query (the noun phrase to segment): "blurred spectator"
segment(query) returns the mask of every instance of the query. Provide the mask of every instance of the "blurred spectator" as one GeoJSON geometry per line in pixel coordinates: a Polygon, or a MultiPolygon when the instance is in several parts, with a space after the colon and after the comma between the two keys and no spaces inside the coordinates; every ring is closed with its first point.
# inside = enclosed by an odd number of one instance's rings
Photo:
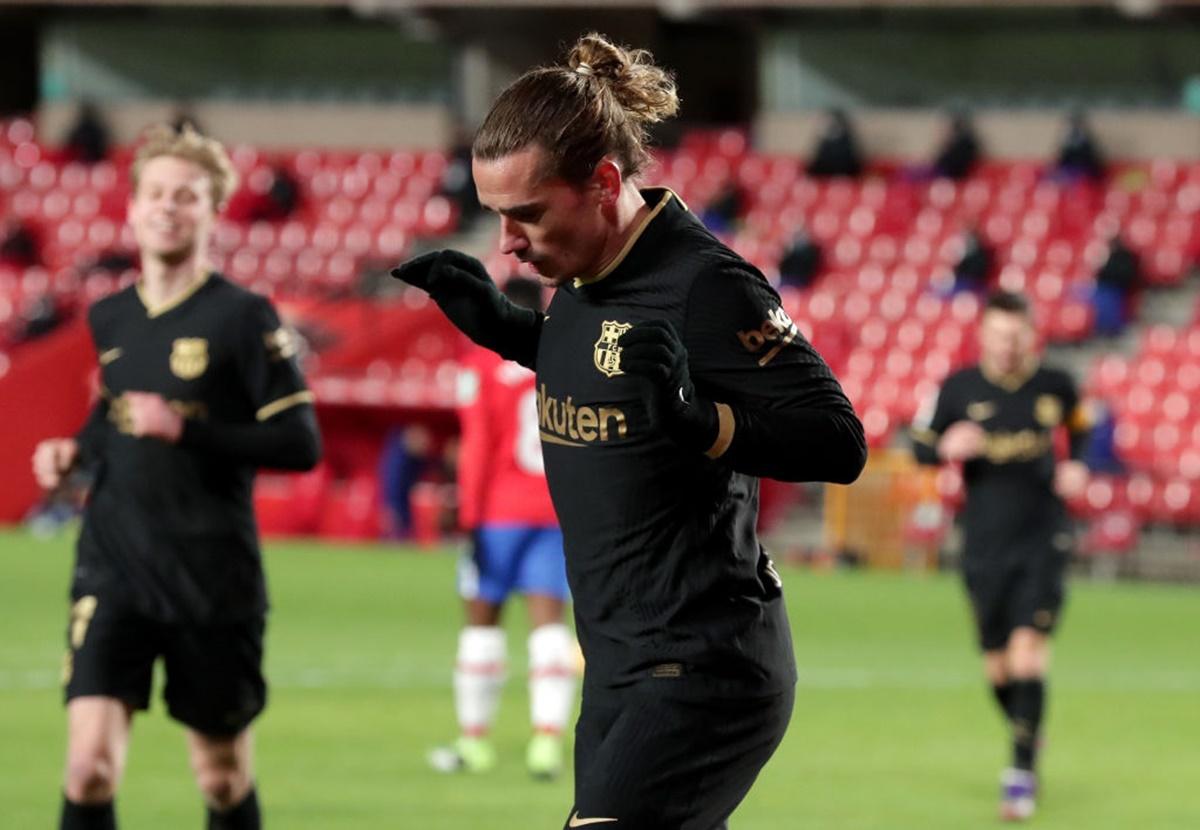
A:
{"type": "Polygon", "coordinates": [[[1102,179],[1105,174],[1105,163],[1084,113],[1080,110],[1075,110],[1069,116],[1067,132],[1061,145],[1054,175],[1062,178],[1096,180],[1102,179]]]}
{"type": "Polygon", "coordinates": [[[935,177],[948,178],[956,181],[966,178],[979,160],[980,150],[978,138],[968,113],[959,111],[951,114],[942,145],[933,162],[932,173],[935,177]]]}
{"type": "Polygon", "coordinates": [[[262,218],[277,220],[289,217],[298,206],[300,198],[300,187],[289,170],[282,166],[277,165],[272,167],[272,178],[267,193],[266,215],[262,218]]]}
{"type": "Polygon", "coordinates": [[[968,291],[981,294],[986,289],[991,275],[994,258],[992,250],[983,239],[977,229],[970,229],[965,236],[964,252],[953,269],[954,279],[952,292],[968,291]]]}
{"type": "Polygon", "coordinates": [[[386,523],[386,533],[390,538],[405,539],[411,535],[413,526],[411,492],[431,462],[432,438],[427,428],[417,425],[393,429],[385,438],[380,460],[379,471],[386,523]]]}
{"type": "Polygon", "coordinates": [[[28,511],[25,517],[26,526],[33,536],[40,539],[52,538],[65,528],[73,526],[82,513],[91,477],[86,471],[77,469],[69,475],[64,485],[45,494],[42,500],[28,511]]]}
{"type": "Polygon", "coordinates": [[[21,313],[19,339],[23,341],[29,341],[42,336],[57,327],[63,318],[60,308],[52,294],[46,293],[27,302],[21,313]]]}
{"type": "Polygon", "coordinates": [[[1119,235],[1114,235],[1110,240],[1108,256],[1096,272],[1093,299],[1096,333],[1106,336],[1117,336],[1123,331],[1133,312],[1141,282],[1139,258],[1121,239],[1119,235]]]}
{"type": "Polygon", "coordinates": [[[115,248],[108,248],[97,254],[95,258],[81,265],[79,270],[85,277],[95,272],[104,272],[118,277],[127,271],[137,269],[140,264],[136,252],[127,249],[115,248]]]}
{"type": "Polygon", "coordinates": [[[1112,474],[1117,475],[1125,473],[1126,469],[1116,450],[1115,441],[1116,420],[1113,411],[1108,405],[1101,402],[1092,402],[1094,420],[1088,439],[1083,458],[1090,471],[1094,474],[1112,474]]]}
{"type": "Polygon", "coordinates": [[[81,102],[76,120],[66,136],[65,148],[70,159],[88,164],[94,164],[107,158],[111,141],[110,132],[95,104],[86,100],[81,102]]]}
{"type": "Polygon", "coordinates": [[[234,221],[247,223],[259,221],[279,221],[290,217],[299,204],[300,188],[290,171],[283,166],[275,165],[268,170],[256,170],[248,179],[245,187],[239,190],[230,201],[225,213],[228,218],[234,221]]]}
{"type": "Polygon", "coordinates": [[[472,167],[472,144],[471,137],[465,129],[461,127],[456,130],[455,142],[447,166],[442,175],[439,190],[440,194],[452,201],[459,209],[460,223],[464,228],[469,227],[482,212],[473,178],[472,167]]]}
{"type": "Polygon", "coordinates": [[[799,229],[792,238],[778,265],[781,285],[803,288],[811,284],[821,266],[823,255],[819,244],[814,241],[804,229],[799,229]]]}
{"type": "Polygon", "coordinates": [[[36,233],[32,227],[17,218],[8,218],[0,227],[0,264],[21,268],[36,266],[41,262],[39,241],[36,233]]]}
{"type": "Polygon", "coordinates": [[[827,112],[827,123],[814,151],[807,168],[808,175],[815,177],[858,176],[862,173],[864,166],[856,137],[849,119],[845,111],[835,108],[827,112]]]}
{"type": "Polygon", "coordinates": [[[731,179],[725,182],[715,196],[708,203],[701,212],[701,220],[710,231],[717,234],[729,234],[735,230],[742,213],[743,203],[743,196],[736,182],[731,179]]]}

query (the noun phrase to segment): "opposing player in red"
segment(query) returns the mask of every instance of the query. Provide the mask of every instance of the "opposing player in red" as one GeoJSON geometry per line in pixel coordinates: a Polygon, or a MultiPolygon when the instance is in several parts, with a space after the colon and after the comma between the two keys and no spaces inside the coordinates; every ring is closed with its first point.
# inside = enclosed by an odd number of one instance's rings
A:
{"type": "MultiPolygon", "coordinates": [[[[472,346],[462,361],[459,389],[461,434],[459,470],[460,525],[471,534],[471,549],[459,566],[459,591],[465,602],[466,624],[460,634],[454,679],[455,701],[461,736],[450,746],[433,749],[430,764],[442,771],[487,772],[497,764],[496,750],[488,737],[506,677],[507,649],[505,630],[499,625],[503,607],[510,593],[524,594],[532,630],[529,636],[529,692],[533,733],[525,760],[532,776],[551,779],[561,773],[564,756],[562,734],[573,707],[577,652],[572,634],[562,620],[568,593],[561,535],[547,489],[540,440],[534,372],[485,349],[472,346]]],[[[541,311],[541,289],[535,281],[514,277],[504,286],[504,294],[516,304],[541,311]]]]}

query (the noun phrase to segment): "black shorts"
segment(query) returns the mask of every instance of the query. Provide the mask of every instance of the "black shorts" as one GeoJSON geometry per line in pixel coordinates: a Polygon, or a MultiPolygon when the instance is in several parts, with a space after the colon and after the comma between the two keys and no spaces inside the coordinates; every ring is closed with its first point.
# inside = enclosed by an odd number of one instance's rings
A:
{"type": "Polygon", "coordinates": [[[86,595],[73,602],[67,634],[68,651],[64,668],[65,700],[86,696],[102,696],[120,699],[133,709],[146,710],[150,700],[154,662],[161,656],[166,672],[164,699],[171,717],[203,734],[219,737],[232,736],[244,730],[266,706],[266,684],[261,669],[265,620],[263,616],[228,624],[170,624],[151,619],[125,606],[86,595]]]}
{"type": "Polygon", "coordinates": [[[618,692],[586,693],[576,728],[575,759],[575,802],[565,827],[575,828],[608,819],[621,830],[719,830],[750,789],[757,776],[784,736],[794,704],[794,688],[767,698],[727,699],[698,699],[694,693],[683,695],[671,689],[672,680],[650,680],[618,692]]]}
{"type": "Polygon", "coordinates": [[[1068,556],[1049,542],[1045,548],[997,562],[968,560],[964,565],[963,574],[975,617],[980,647],[986,652],[1004,649],[1012,633],[1016,628],[1029,627],[1048,635],[1053,632],[1058,623],[1065,595],[1065,575],[1068,556]]]}

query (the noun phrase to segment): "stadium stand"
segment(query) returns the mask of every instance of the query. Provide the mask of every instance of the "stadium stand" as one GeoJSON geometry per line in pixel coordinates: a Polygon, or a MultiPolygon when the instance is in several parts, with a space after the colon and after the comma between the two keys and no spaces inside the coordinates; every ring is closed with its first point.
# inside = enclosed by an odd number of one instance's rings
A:
{"type": "MultiPolygon", "coordinates": [[[[903,176],[899,163],[875,161],[860,178],[815,179],[805,174],[801,157],[755,153],[745,130],[722,129],[687,133],[677,147],[661,152],[649,180],[671,187],[690,205],[705,205],[733,183],[744,196],[742,216],[724,237],[774,280],[780,256],[797,228],[804,227],[827,255],[811,287],[781,289],[785,310],[834,367],[864,421],[872,448],[888,447],[948,372],[971,359],[980,301],[974,293],[953,290],[953,266],[962,255],[964,232],[976,228],[995,254],[996,283],[1031,294],[1044,342],[1075,345],[1093,338],[1093,278],[1115,233],[1139,256],[1148,288],[1179,286],[1200,254],[1200,164],[1164,159],[1115,163],[1104,182],[1068,181],[1048,175],[1050,160],[985,160],[961,181],[903,176]]],[[[254,148],[242,145],[232,152],[244,184],[234,200],[264,194],[276,167],[288,171],[299,189],[296,211],[282,221],[221,222],[215,241],[215,263],[231,277],[275,298],[293,321],[314,331],[311,382],[324,409],[446,411],[452,402],[456,336],[421,298],[408,293],[392,300],[354,299],[362,269],[403,259],[415,239],[447,236],[459,228],[455,204],[437,193],[447,153],[254,148]]],[[[1097,550],[1128,550],[1143,524],[1200,526],[1200,410],[1192,404],[1200,381],[1200,321],[1185,330],[1156,327],[1145,329],[1136,355],[1103,355],[1091,368],[1084,386],[1116,414],[1115,446],[1129,473],[1097,479],[1075,511],[1093,522],[1087,545],[1097,550]]],[[[0,215],[12,215],[36,228],[43,243],[42,266],[0,269],[0,325],[47,292],[75,311],[135,278],[132,269],[112,273],[92,266],[100,257],[132,247],[123,224],[130,150],[118,146],[106,160],[87,167],[35,141],[30,120],[0,122],[0,215]]],[[[289,485],[269,476],[259,488],[265,527],[291,532],[319,530],[363,539],[378,532],[378,522],[362,516],[363,499],[372,498],[362,466],[337,489],[339,509],[288,512],[281,505],[306,488],[334,492],[328,473],[289,485]]],[[[486,262],[500,279],[521,271],[517,261],[494,252],[486,262]]],[[[940,481],[943,499],[953,505],[962,486],[940,481]]]]}

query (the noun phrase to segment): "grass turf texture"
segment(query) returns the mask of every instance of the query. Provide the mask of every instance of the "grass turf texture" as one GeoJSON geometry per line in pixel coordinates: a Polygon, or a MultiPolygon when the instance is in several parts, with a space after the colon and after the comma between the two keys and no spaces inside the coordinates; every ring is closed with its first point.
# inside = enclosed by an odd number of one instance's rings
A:
{"type": "MultiPolygon", "coordinates": [[[[524,679],[526,627],[521,613],[509,613],[510,675],[495,736],[502,765],[490,776],[443,776],[426,769],[425,752],[455,734],[449,679],[460,615],[453,593],[454,556],[395,548],[271,543],[266,551],[274,608],[268,631],[269,708],[258,724],[258,773],[267,826],[282,830],[372,828],[490,828],[561,828],[571,804],[570,776],[549,785],[530,781],[522,768],[528,716],[524,679]]],[[[802,677],[790,733],[730,825],[736,830],[789,828],[954,830],[994,826],[998,773],[1007,760],[1005,732],[979,674],[965,603],[956,578],[869,573],[817,573],[783,569],[802,677]]],[[[1056,648],[1038,828],[1139,828],[1158,830],[1200,827],[1200,596],[1188,587],[1075,583],[1056,648]]],[[[71,540],[37,541],[18,531],[0,535],[0,827],[22,829],[56,827],[65,723],[57,684],[66,619],[71,540]]],[[[157,696],[150,713],[137,717],[129,766],[117,807],[125,828],[201,827],[203,813],[186,764],[182,732],[166,718],[157,696]]]]}

